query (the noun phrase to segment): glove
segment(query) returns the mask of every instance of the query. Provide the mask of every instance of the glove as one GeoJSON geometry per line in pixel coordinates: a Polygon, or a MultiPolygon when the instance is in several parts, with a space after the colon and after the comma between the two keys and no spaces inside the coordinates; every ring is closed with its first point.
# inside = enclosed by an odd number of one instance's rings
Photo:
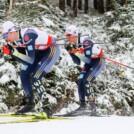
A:
{"type": "Polygon", "coordinates": [[[67,46],[66,45],[66,50],[69,52],[71,52],[75,49],[77,49],[76,45],[71,45],[71,44],[67,46]]]}
{"type": "Polygon", "coordinates": [[[3,53],[9,55],[10,55],[13,49],[10,45],[3,45],[2,48],[3,53]]]}

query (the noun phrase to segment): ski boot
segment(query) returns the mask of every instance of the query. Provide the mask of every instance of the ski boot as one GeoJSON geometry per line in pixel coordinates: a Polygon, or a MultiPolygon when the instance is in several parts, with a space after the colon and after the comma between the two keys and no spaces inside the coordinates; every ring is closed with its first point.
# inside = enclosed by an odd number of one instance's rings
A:
{"type": "Polygon", "coordinates": [[[26,99],[26,105],[24,106],[15,113],[16,114],[24,114],[28,112],[35,112],[34,108],[35,106],[34,98],[33,95],[32,95],[25,97],[26,99]]]}
{"type": "Polygon", "coordinates": [[[43,104],[42,108],[44,113],[46,113],[47,117],[47,118],[51,118],[52,116],[52,108],[50,102],[49,104],[49,99],[46,97],[43,102],[42,104],[43,104]]]}
{"type": "Polygon", "coordinates": [[[51,118],[52,116],[52,108],[50,103],[46,104],[43,106],[43,112],[46,113],[48,118],[51,118]]]}
{"type": "Polygon", "coordinates": [[[47,119],[52,117],[52,109],[50,103],[48,102],[49,103],[45,103],[42,108],[42,112],[37,114],[36,114],[35,118],[38,119],[47,119]]]}
{"type": "Polygon", "coordinates": [[[80,112],[86,109],[87,106],[85,102],[81,102],[80,105],[80,107],[73,112],[80,112]]]}

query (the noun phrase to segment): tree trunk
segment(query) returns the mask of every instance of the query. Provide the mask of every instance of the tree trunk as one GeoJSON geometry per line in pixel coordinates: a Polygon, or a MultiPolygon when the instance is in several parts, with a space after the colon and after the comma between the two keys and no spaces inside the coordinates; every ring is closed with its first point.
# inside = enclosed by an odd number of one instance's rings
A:
{"type": "Polygon", "coordinates": [[[127,6],[128,0],[126,0],[125,2],[126,8],[127,6]]]}
{"type": "Polygon", "coordinates": [[[98,0],[98,9],[99,13],[104,13],[104,1],[102,0],[98,0]]]}
{"type": "Polygon", "coordinates": [[[64,13],[65,11],[65,0],[59,0],[59,7],[64,13]]]}
{"type": "Polygon", "coordinates": [[[127,5],[127,0],[122,0],[121,3],[122,7],[124,5],[127,5]]]}
{"type": "Polygon", "coordinates": [[[73,0],[73,9],[74,17],[77,17],[77,0],[73,0]]]}
{"type": "Polygon", "coordinates": [[[114,5],[113,0],[106,0],[106,11],[110,11],[115,9],[114,5]]]}
{"type": "Polygon", "coordinates": [[[70,6],[71,8],[71,0],[66,0],[67,6],[70,6]]]}
{"type": "Polygon", "coordinates": [[[85,0],[85,6],[84,11],[87,15],[88,13],[88,0],[85,0]]]}
{"type": "MultiPolygon", "coordinates": [[[[12,0],[13,5],[14,4],[20,1],[18,0],[12,0]]],[[[9,5],[11,0],[7,0],[7,2],[9,5]]]]}
{"type": "Polygon", "coordinates": [[[8,17],[9,20],[13,19],[12,18],[12,12],[13,0],[11,0],[7,2],[9,2],[9,4],[8,17]]]}
{"type": "Polygon", "coordinates": [[[13,0],[13,4],[19,2],[19,0],[13,0]]]}
{"type": "Polygon", "coordinates": [[[106,0],[106,11],[110,11],[112,9],[111,4],[111,0],[106,0]]]}
{"type": "Polygon", "coordinates": [[[94,9],[97,10],[98,8],[98,0],[94,0],[94,9]]]}
{"type": "Polygon", "coordinates": [[[82,0],[78,0],[78,9],[81,10],[82,10],[82,0]]]}

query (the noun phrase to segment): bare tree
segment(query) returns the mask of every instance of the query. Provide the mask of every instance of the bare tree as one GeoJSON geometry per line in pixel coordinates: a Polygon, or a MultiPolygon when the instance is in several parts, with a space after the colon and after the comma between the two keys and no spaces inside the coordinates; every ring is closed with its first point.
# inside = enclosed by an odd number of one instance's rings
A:
{"type": "Polygon", "coordinates": [[[78,9],[81,10],[82,10],[82,0],[78,0],[78,9]]]}
{"type": "MultiPolygon", "coordinates": [[[[115,3],[116,2],[122,6],[126,5],[127,7],[128,0],[115,0],[115,3]]],[[[113,0],[113,1],[114,1],[114,0],[113,0]]]]}
{"type": "Polygon", "coordinates": [[[89,9],[88,8],[88,0],[85,0],[85,6],[84,11],[87,15],[89,9]]]}
{"type": "Polygon", "coordinates": [[[59,8],[63,11],[65,12],[65,0],[59,0],[59,8]]]}
{"type": "MultiPolygon", "coordinates": [[[[13,4],[19,2],[19,0],[12,0],[12,2],[13,4]]],[[[10,4],[11,0],[7,0],[7,3],[10,4]]]]}
{"type": "Polygon", "coordinates": [[[121,0],[121,2],[120,2],[122,6],[125,5],[127,5],[127,0],[121,0]]]}
{"type": "Polygon", "coordinates": [[[97,6],[99,13],[104,13],[104,1],[102,0],[98,0],[98,8],[97,6]]]}
{"type": "Polygon", "coordinates": [[[73,0],[73,9],[74,17],[77,17],[77,0],[73,0]]]}
{"type": "Polygon", "coordinates": [[[127,6],[128,0],[125,0],[126,8],[127,6]]]}
{"type": "Polygon", "coordinates": [[[8,19],[11,20],[12,18],[12,12],[13,0],[9,0],[8,3],[9,1],[9,6],[8,15],[8,19]]]}
{"type": "Polygon", "coordinates": [[[67,6],[70,6],[71,8],[71,0],[66,0],[67,6]]]}
{"type": "Polygon", "coordinates": [[[113,0],[106,0],[106,11],[114,10],[115,8],[115,6],[113,0]]]}
{"type": "Polygon", "coordinates": [[[94,9],[97,10],[98,8],[98,0],[94,0],[94,9]]]}

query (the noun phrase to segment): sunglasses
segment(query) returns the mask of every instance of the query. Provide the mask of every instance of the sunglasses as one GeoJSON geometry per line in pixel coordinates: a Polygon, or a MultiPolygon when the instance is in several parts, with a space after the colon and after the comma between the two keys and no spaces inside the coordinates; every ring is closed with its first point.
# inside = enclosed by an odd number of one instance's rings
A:
{"type": "Polygon", "coordinates": [[[71,37],[73,35],[71,34],[66,34],[67,37],[71,37]]]}
{"type": "Polygon", "coordinates": [[[66,34],[66,37],[71,38],[77,38],[79,36],[72,34],[66,34]]]}
{"type": "Polygon", "coordinates": [[[8,37],[8,33],[3,34],[2,36],[4,39],[8,37]]]}

